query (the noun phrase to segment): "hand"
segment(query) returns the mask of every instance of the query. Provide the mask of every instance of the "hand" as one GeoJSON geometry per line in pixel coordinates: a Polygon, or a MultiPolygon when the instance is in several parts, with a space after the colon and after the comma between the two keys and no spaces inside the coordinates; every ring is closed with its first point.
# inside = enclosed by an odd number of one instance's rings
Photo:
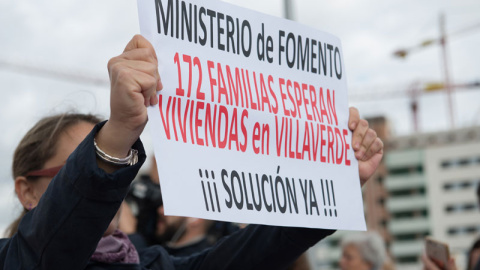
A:
{"type": "Polygon", "coordinates": [[[158,102],[156,91],[161,90],[162,86],[158,70],[158,63],[155,51],[150,42],[140,35],[135,35],[127,45],[123,53],[109,61],[108,66],[111,84],[110,112],[110,116],[109,120],[97,136],[97,143],[101,149],[113,156],[120,157],[126,156],[131,146],[138,138],[142,132],[147,122],[147,106],[157,104],[158,102]]]}
{"type": "Polygon", "coordinates": [[[451,257],[445,266],[440,262],[435,262],[428,257],[425,253],[423,253],[421,258],[424,266],[423,269],[428,270],[457,270],[454,259],[452,258],[451,257]]]}
{"type": "Polygon", "coordinates": [[[108,67],[111,83],[111,112],[110,121],[116,121],[133,130],[144,127],[147,121],[147,115],[146,106],[158,104],[156,91],[161,89],[162,87],[158,70],[158,63],[155,51],[152,45],[146,39],[139,35],[135,35],[127,45],[123,53],[119,56],[113,58],[108,62],[108,67]]]}
{"type": "Polygon", "coordinates": [[[367,121],[360,118],[358,110],[350,106],[348,126],[353,133],[352,140],[352,145],[355,155],[359,163],[359,174],[362,187],[373,174],[377,168],[383,156],[383,143],[374,130],[370,128],[367,121]]]}

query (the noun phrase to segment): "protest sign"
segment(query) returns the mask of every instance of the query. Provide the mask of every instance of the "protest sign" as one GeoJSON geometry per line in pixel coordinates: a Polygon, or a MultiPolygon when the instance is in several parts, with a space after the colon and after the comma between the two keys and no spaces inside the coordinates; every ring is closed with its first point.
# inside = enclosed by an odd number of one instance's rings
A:
{"type": "Polygon", "coordinates": [[[164,87],[159,96],[159,104],[149,108],[149,116],[166,214],[245,223],[337,229],[364,230],[365,225],[357,162],[351,147],[351,132],[347,129],[348,109],[345,64],[339,39],[329,34],[286,20],[262,14],[219,1],[139,0],[138,4],[141,32],[155,47],[159,63],[159,71],[164,87]]]}

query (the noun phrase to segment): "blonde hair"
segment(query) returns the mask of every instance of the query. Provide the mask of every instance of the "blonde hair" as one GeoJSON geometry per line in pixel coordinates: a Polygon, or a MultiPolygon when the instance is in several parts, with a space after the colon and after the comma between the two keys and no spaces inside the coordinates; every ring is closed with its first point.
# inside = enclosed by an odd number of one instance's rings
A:
{"type": "MultiPolygon", "coordinates": [[[[27,132],[18,145],[14,153],[12,167],[13,180],[20,176],[24,176],[29,172],[41,169],[47,160],[54,156],[57,150],[57,143],[61,134],[69,128],[81,122],[96,124],[101,121],[97,116],[88,114],[69,113],[65,113],[43,118],[39,121],[27,132]]],[[[11,237],[17,232],[19,223],[28,210],[24,208],[19,217],[6,229],[5,234],[7,237],[11,237]]],[[[28,176],[27,181],[36,181],[38,177],[28,176]]]]}

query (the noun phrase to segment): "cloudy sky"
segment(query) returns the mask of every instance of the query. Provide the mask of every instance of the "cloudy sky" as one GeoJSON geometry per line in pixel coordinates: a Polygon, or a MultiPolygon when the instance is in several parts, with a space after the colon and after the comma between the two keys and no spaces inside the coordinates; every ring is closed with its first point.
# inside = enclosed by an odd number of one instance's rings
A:
{"type": "MultiPolygon", "coordinates": [[[[22,136],[37,120],[46,115],[70,110],[95,113],[108,118],[108,77],[106,66],[108,59],[119,54],[131,37],[139,31],[136,0],[30,1],[0,1],[0,83],[1,87],[0,124],[2,128],[0,134],[0,233],[21,210],[14,193],[10,168],[13,151],[22,136]]],[[[440,47],[434,46],[416,51],[403,60],[392,57],[394,51],[403,47],[413,47],[425,40],[439,36],[439,15],[444,12],[446,20],[446,31],[453,34],[448,43],[450,77],[458,84],[480,80],[480,0],[406,0],[402,1],[356,0],[323,1],[315,0],[293,0],[293,14],[296,21],[339,36],[342,41],[351,104],[357,106],[364,116],[385,115],[390,121],[393,133],[401,135],[413,133],[407,90],[426,82],[443,80],[443,74],[440,47]]],[[[450,129],[446,95],[439,92],[422,95],[419,99],[419,119],[422,132],[450,129]]],[[[480,88],[466,90],[458,89],[453,98],[456,127],[480,125],[480,88]]],[[[229,2],[275,16],[283,16],[283,0],[230,0],[229,2]]],[[[149,133],[142,136],[147,146],[152,146],[149,133]]]]}

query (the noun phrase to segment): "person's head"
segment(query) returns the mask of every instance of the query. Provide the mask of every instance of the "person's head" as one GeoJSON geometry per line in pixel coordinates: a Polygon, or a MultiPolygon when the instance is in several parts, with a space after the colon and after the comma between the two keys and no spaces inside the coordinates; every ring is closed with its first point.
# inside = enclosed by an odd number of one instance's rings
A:
{"type": "Polygon", "coordinates": [[[158,208],[158,215],[157,222],[156,231],[155,235],[159,242],[166,243],[168,242],[171,245],[183,245],[188,243],[191,241],[200,237],[205,237],[208,233],[208,231],[212,225],[213,221],[204,219],[188,217],[174,216],[165,216],[164,213],[163,205],[158,208]]]}
{"type": "Polygon", "coordinates": [[[33,127],[29,130],[20,142],[14,153],[12,168],[13,177],[15,182],[15,191],[24,209],[22,215],[7,229],[7,235],[12,236],[17,230],[18,224],[23,216],[27,212],[36,207],[51,180],[65,163],[68,157],[92,129],[100,120],[96,116],[80,114],[68,113],[47,117],[42,119],[33,127]]]}
{"type": "Polygon", "coordinates": [[[368,232],[364,233],[354,234],[345,237],[342,242],[342,256],[340,262],[340,266],[341,270],[380,270],[386,260],[386,252],[383,240],[379,234],[374,232],[368,232]]]}
{"type": "Polygon", "coordinates": [[[480,238],[476,240],[469,251],[468,257],[468,261],[467,263],[468,265],[466,269],[468,270],[472,270],[474,269],[476,265],[480,263],[480,238]]]}
{"type": "Polygon", "coordinates": [[[155,236],[160,243],[164,243],[172,241],[172,239],[177,238],[184,232],[187,218],[179,216],[164,216],[164,209],[163,205],[157,208],[157,221],[155,229],[155,236]]]}
{"type": "MultiPolygon", "coordinates": [[[[154,237],[158,243],[166,243],[175,244],[188,242],[192,239],[197,237],[206,235],[212,223],[211,221],[203,219],[175,216],[165,216],[164,213],[163,201],[156,209],[156,223],[154,237]]],[[[153,182],[154,184],[159,185],[159,177],[155,157],[153,154],[152,156],[149,174],[149,181],[153,182]]],[[[153,186],[158,191],[159,187],[153,186]]]]}

